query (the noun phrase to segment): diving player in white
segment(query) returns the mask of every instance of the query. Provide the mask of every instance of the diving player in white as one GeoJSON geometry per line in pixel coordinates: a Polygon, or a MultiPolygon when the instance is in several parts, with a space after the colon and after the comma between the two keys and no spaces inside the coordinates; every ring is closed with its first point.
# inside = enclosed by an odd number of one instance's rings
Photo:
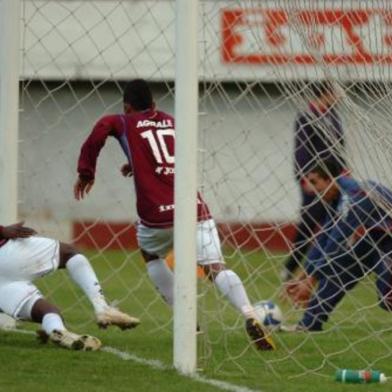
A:
{"type": "Polygon", "coordinates": [[[112,325],[116,325],[122,329],[133,328],[139,324],[139,320],[124,313],[108,305],[96,275],[87,258],[70,245],[53,239],[36,236],[35,230],[24,226],[22,222],[9,226],[0,226],[0,310],[16,319],[33,321],[41,324],[42,329],[39,333],[42,340],[49,340],[63,347],[78,350],[98,350],[102,343],[95,337],[73,333],[67,330],[64,324],[59,310],[45,299],[37,288],[32,282],[36,279],[58,269],[66,268],[71,278],[82,290],[88,298],[94,309],[98,325],[103,328],[112,325]]]}

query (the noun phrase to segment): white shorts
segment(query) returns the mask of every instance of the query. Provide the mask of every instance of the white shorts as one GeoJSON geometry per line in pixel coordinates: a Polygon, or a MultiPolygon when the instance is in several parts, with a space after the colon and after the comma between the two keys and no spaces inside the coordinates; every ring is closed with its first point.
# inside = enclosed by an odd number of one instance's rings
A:
{"type": "MultiPolygon", "coordinates": [[[[219,236],[215,223],[213,219],[202,221],[197,223],[197,263],[200,265],[207,265],[217,263],[224,263],[219,236]]],[[[137,238],[139,247],[146,252],[152,255],[156,255],[160,258],[165,258],[173,248],[174,228],[167,228],[163,229],[155,228],[151,228],[139,223],[137,226],[137,238]]]]}
{"type": "Polygon", "coordinates": [[[57,269],[59,265],[59,241],[41,237],[30,237],[25,239],[10,240],[0,248],[0,309],[4,312],[15,318],[19,318],[19,313],[25,303],[34,297],[38,300],[42,296],[38,289],[32,283],[33,280],[57,269]]]}

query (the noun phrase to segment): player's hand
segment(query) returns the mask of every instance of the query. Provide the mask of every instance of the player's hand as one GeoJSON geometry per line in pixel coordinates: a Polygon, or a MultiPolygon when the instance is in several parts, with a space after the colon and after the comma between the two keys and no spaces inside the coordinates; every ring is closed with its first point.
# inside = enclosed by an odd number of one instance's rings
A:
{"type": "Polygon", "coordinates": [[[306,194],[313,195],[315,195],[315,191],[314,187],[307,178],[308,177],[303,177],[301,180],[301,186],[303,190],[306,194]]]}
{"type": "Polygon", "coordinates": [[[90,191],[94,184],[94,180],[86,180],[79,178],[78,178],[74,186],[74,195],[75,199],[79,201],[80,200],[84,198],[90,191]]]}
{"type": "Polygon", "coordinates": [[[316,283],[315,279],[311,276],[307,276],[307,277],[299,279],[291,280],[285,284],[285,292],[287,296],[292,302],[296,307],[306,307],[313,292],[314,287],[316,283]]]}
{"type": "Polygon", "coordinates": [[[133,175],[133,171],[132,166],[128,163],[126,164],[124,164],[121,168],[121,172],[124,177],[131,177],[133,175]]]}
{"type": "Polygon", "coordinates": [[[24,220],[13,225],[5,226],[2,229],[1,233],[3,238],[8,239],[23,238],[27,238],[36,234],[37,234],[35,230],[31,228],[27,227],[24,226],[24,220]]]}

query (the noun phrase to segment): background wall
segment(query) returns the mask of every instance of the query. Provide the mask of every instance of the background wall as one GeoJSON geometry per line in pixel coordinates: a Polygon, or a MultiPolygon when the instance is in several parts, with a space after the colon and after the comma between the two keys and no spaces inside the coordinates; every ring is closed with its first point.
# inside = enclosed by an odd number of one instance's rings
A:
{"type": "MultiPolygon", "coordinates": [[[[199,183],[216,219],[221,222],[272,224],[293,223],[298,217],[299,192],[293,176],[293,129],[296,113],[307,106],[305,80],[335,79],[340,96],[339,110],[345,127],[349,165],[360,178],[372,177],[390,185],[391,147],[385,135],[392,133],[390,112],[391,102],[387,81],[391,79],[392,50],[391,41],[392,11],[362,8],[359,0],[344,3],[332,0],[298,1],[253,1],[241,9],[235,1],[202,1],[200,5],[200,104],[199,183]]],[[[76,176],[77,159],[81,145],[97,119],[104,114],[121,111],[121,82],[139,76],[154,82],[153,89],[159,108],[174,113],[175,44],[175,0],[158,1],[154,0],[126,1],[103,0],[89,1],[27,1],[23,3],[21,118],[20,141],[19,210],[22,216],[35,223],[46,233],[68,239],[72,238],[72,222],[134,222],[136,218],[131,180],[122,178],[118,170],[124,162],[121,150],[114,140],[108,140],[99,160],[95,186],[87,199],[78,203],[73,200],[72,189],[76,176]]]]}
{"type": "MultiPolygon", "coordinates": [[[[134,222],[136,218],[132,181],[121,176],[118,168],[125,162],[121,151],[115,140],[109,139],[101,154],[98,164],[98,173],[93,190],[86,200],[79,202],[74,201],[72,191],[80,148],[96,120],[104,113],[121,111],[121,96],[118,84],[108,83],[101,86],[85,83],[64,84],[60,83],[33,83],[25,86],[22,100],[20,158],[20,212],[30,220],[41,222],[44,230],[50,230],[61,226],[60,235],[67,237],[71,236],[69,227],[63,222],[88,221],[134,222]]],[[[224,96],[217,91],[205,95],[206,91],[201,88],[200,118],[200,186],[217,220],[221,222],[247,222],[270,223],[293,222],[298,218],[299,192],[293,176],[293,126],[298,108],[304,107],[304,101],[294,94],[289,98],[278,91],[275,85],[264,85],[241,97],[240,88],[233,84],[224,84],[224,96]]],[[[387,164],[388,150],[378,151],[379,159],[375,167],[373,150],[377,145],[368,138],[375,137],[364,124],[359,124],[358,113],[366,109],[366,96],[351,94],[349,100],[361,104],[350,109],[342,102],[340,110],[347,134],[350,163],[359,175],[375,177],[385,182],[389,180],[388,172],[380,169],[383,162],[387,164]]],[[[174,104],[171,86],[164,84],[153,84],[153,90],[159,107],[163,110],[173,113],[174,104]]],[[[380,127],[380,116],[374,119],[376,125],[380,127]]],[[[370,114],[367,121],[373,121],[370,114]]]]}
{"type": "MultiPolygon", "coordinates": [[[[54,215],[85,219],[97,216],[111,220],[134,219],[133,201],[130,195],[131,182],[120,176],[119,167],[125,161],[116,140],[109,139],[99,159],[97,181],[88,201],[81,203],[72,202],[72,186],[76,176],[77,159],[82,143],[90,132],[95,121],[105,112],[120,112],[122,108],[120,102],[121,96],[115,85],[108,85],[99,89],[99,94],[87,96],[90,86],[84,83],[74,83],[72,92],[64,85],[54,94],[47,95],[41,84],[35,84],[28,88],[29,100],[42,103],[34,110],[29,101],[25,100],[21,120],[21,169],[23,173],[23,186],[30,191],[23,198],[21,208],[26,213],[30,210],[51,210],[54,215]],[[127,205],[125,216],[121,201],[127,205]],[[75,97],[84,97],[82,101],[75,97]]],[[[249,214],[250,218],[257,216],[264,220],[278,219],[284,216],[294,220],[296,213],[297,192],[292,172],[293,128],[296,110],[286,102],[277,110],[264,114],[265,108],[272,105],[271,99],[262,95],[257,96],[258,103],[263,110],[255,111],[246,106],[245,102],[236,105],[236,112],[226,106],[217,93],[209,96],[210,106],[202,104],[204,113],[200,115],[200,147],[208,148],[208,152],[200,152],[200,180],[205,187],[204,191],[218,219],[238,219],[237,206],[231,204],[233,189],[246,193],[255,209],[249,214]],[[233,183],[227,183],[228,177],[233,183]]],[[[155,95],[161,109],[173,114],[174,100],[167,93],[166,86],[159,84],[154,87],[155,95]]],[[[233,101],[237,92],[231,91],[233,101]]]]}

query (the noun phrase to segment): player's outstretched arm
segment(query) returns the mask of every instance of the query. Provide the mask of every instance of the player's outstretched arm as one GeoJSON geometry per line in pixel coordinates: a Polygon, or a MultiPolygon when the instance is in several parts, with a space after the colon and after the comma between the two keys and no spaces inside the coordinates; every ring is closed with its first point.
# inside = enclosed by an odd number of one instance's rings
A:
{"type": "Polygon", "coordinates": [[[75,199],[79,201],[80,200],[84,198],[90,191],[92,188],[94,184],[94,179],[89,180],[85,180],[85,179],[79,177],[76,181],[74,185],[74,195],[75,199]]]}
{"type": "Polygon", "coordinates": [[[35,230],[31,228],[27,227],[24,226],[24,220],[13,225],[5,226],[0,226],[0,237],[5,239],[26,238],[27,238],[36,234],[37,234],[35,230]]]}
{"type": "Polygon", "coordinates": [[[91,133],[83,144],[79,155],[77,172],[80,175],[74,185],[74,196],[76,200],[81,200],[89,193],[94,184],[97,160],[101,150],[105,144],[107,138],[110,136],[118,137],[123,126],[119,115],[110,115],[101,118],[95,125],[91,133]]]}

